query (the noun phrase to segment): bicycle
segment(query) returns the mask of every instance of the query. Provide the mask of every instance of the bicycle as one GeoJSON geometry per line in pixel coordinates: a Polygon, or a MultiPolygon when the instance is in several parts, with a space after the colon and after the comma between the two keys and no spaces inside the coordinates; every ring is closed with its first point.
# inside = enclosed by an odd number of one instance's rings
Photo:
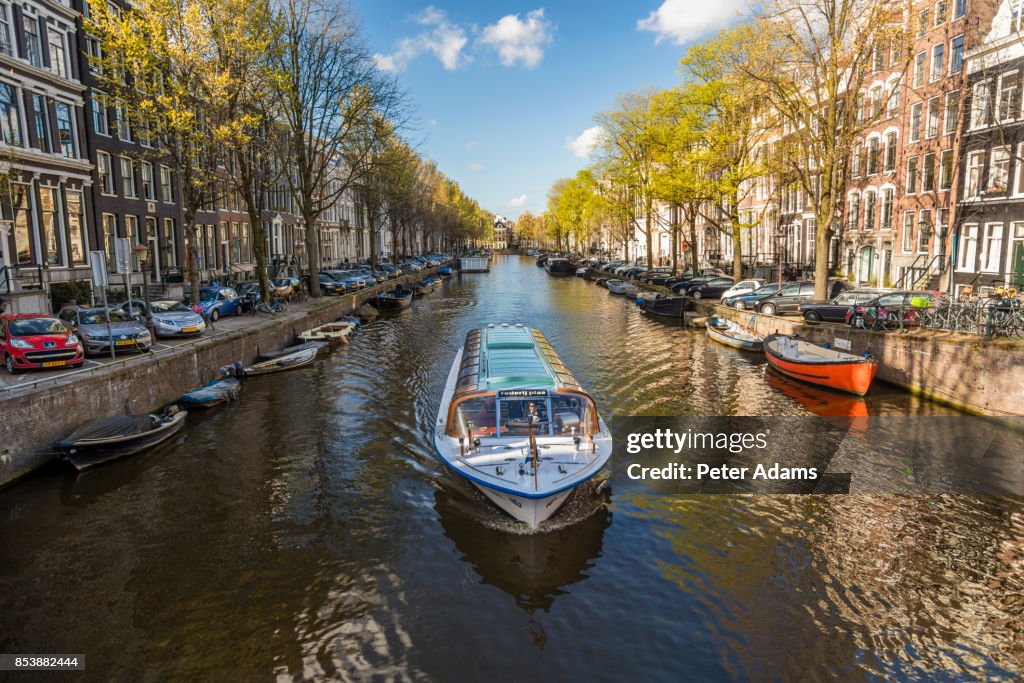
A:
{"type": "Polygon", "coordinates": [[[269,302],[265,300],[261,299],[255,304],[255,310],[257,313],[270,314],[287,312],[288,308],[288,302],[275,296],[271,298],[269,302]]]}

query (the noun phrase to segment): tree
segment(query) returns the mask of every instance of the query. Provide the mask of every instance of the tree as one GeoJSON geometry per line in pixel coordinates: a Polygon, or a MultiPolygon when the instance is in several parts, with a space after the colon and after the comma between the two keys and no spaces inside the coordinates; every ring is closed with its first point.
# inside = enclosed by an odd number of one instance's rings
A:
{"type": "MultiPolygon", "coordinates": [[[[849,159],[856,139],[879,120],[888,103],[878,102],[867,108],[862,98],[874,70],[872,66],[877,49],[901,55],[903,73],[910,58],[904,21],[911,16],[909,3],[894,3],[887,0],[774,0],[763,7],[756,18],[738,29],[736,38],[746,49],[734,54],[732,67],[761,84],[769,112],[765,123],[780,135],[780,172],[789,175],[803,189],[816,220],[815,253],[815,297],[825,299],[828,276],[829,247],[833,233],[838,231],[838,220],[849,159]]],[[[886,98],[897,97],[898,88],[893,88],[886,98]]]]}
{"type": "Polygon", "coordinates": [[[218,172],[226,145],[233,143],[232,123],[238,114],[239,94],[244,85],[237,80],[238,74],[228,67],[230,60],[223,48],[234,41],[246,43],[242,49],[252,49],[237,17],[246,15],[251,5],[245,0],[141,0],[123,12],[111,3],[91,3],[86,29],[100,41],[102,56],[91,56],[107,100],[113,101],[139,136],[153,141],[155,157],[170,161],[176,169],[183,216],[183,227],[188,243],[189,279],[193,300],[198,300],[200,279],[196,213],[217,196],[218,172]]]}
{"type": "MultiPolygon", "coordinates": [[[[334,204],[372,168],[371,160],[401,124],[403,98],[394,79],[380,72],[365,45],[355,17],[345,5],[324,0],[285,0],[282,9],[281,49],[275,57],[278,78],[279,116],[287,128],[282,158],[288,169],[285,177],[303,223],[311,276],[310,281],[312,296],[320,296],[318,277],[320,250],[317,222],[322,213],[334,204]]],[[[371,229],[372,261],[376,260],[376,234],[371,229]]]]}

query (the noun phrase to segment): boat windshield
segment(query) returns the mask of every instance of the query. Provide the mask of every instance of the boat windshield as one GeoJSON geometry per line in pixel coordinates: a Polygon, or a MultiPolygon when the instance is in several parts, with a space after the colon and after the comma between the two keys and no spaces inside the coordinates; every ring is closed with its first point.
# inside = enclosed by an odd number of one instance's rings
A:
{"type": "Polygon", "coordinates": [[[553,395],[528,398],[497,398],[493,393],[467,397],[457,403],[448,426],[448,435],[454,437],[465,437],[470,441],[475,438],[498,437],[520,437],[529,435],[532,415],[533,434],[538,435],[573,436],[598,433],[597,414],[591,399],[586,395],[559,391],[553,395]]]}

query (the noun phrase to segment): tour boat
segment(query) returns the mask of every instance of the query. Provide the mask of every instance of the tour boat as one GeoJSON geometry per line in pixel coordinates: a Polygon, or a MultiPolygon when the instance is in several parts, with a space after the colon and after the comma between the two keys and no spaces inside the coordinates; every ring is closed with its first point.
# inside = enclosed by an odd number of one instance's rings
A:
{"type": "Polygon", "coordinates": [[[612,454],[612,437],[589,394],[581,388],[540,331],[520,324],[503,323],[470,331],[452,366],[443,395],[435,428],[434,443],[440,457],[453,471],[467,479],[503,511],[534,528],[553,515],[577,486],[597,474],[612,454]]]}
{"type": "Polygon", "coordinates": [[[782,373],[795,379],[863,396],[868,390],[879,366],[878,362],[866,356],[860,356],[817,345],[790,335],[773,334],[765,338],[763,346],[769,364],[782,373]]]}
{"type": "Polygon", "coordinates": [[[718,342],[737,349],[756,352],[763,351],[764,337],[756,334],[741,326],[737,323],[728,319],[713,315],[708,318],[706,325],[708,336],[718,342]]]}
{"type": "Polygon", "coordinates": [[[173,406],[159,414],[123,415],[94,419],[81,426],[58,444],[68,461],[79,471],[116,459],[135,454],[159,444],[173,436],[184,425],[186,413],[173,406]]]}

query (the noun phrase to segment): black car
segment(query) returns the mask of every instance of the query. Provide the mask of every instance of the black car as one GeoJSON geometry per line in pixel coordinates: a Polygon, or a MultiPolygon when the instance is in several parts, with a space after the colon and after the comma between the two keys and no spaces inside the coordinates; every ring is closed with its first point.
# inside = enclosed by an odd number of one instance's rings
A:
{"type": "Polygon", "coordinates": [[[671,285],[672,291],[676,293],[685,294],[689,288],[695,285],[701,285],[717,277],[713,275],[702,275],[677,282],[671,285]]]}
{"type": "Polygon", "coordinates": [[[740,310],[744,310],[751,307],[759,301],[768,297],[778,292],[780,288],[779,284],[775,283],[768,283],[749,293],[730,297],[722,301],[723,304],[740,310]]]}
{"type": "Polygon", "coordinates": [[[687,291],[688,295],[696,299],[720,299],[722,295],[735,284],[733,278],[723,277],[717,277],[702,284],[690,286],[687,291]]]}
{"type": "MultiPolygon", "coordinates": [[[[778,293],[760,300],[753,305],[754,311],[768,315],[798,314],[800,305],[814,300],[815,283],[811,281],[802,281],[785,285],[778,293]]],[[[838,296],[846,287],[841,281],[829,280],[826,290],[826,295],[831,300],[838,296]]]]}
{"type": "Polygon", "coordinates": [[[853,307],[871,301],[879,296],[879,292],[870,290],[853,290],[843,292],[829,302],[812,302],[799,305],[799,311],[808,323],[829,322],[846,323],[848,311],[853,307]]]}
{"type": "MultiPolygon", "coordinates": [[[[324,272],[320,272],[318,276],[321,291],[327,295],[334,295],[344,293],[346,289],[345,285],[340,282],[330,275],[324,272]]],[[[308,287],[309,282],[307,275],[304,280],[308,287]]]]}

